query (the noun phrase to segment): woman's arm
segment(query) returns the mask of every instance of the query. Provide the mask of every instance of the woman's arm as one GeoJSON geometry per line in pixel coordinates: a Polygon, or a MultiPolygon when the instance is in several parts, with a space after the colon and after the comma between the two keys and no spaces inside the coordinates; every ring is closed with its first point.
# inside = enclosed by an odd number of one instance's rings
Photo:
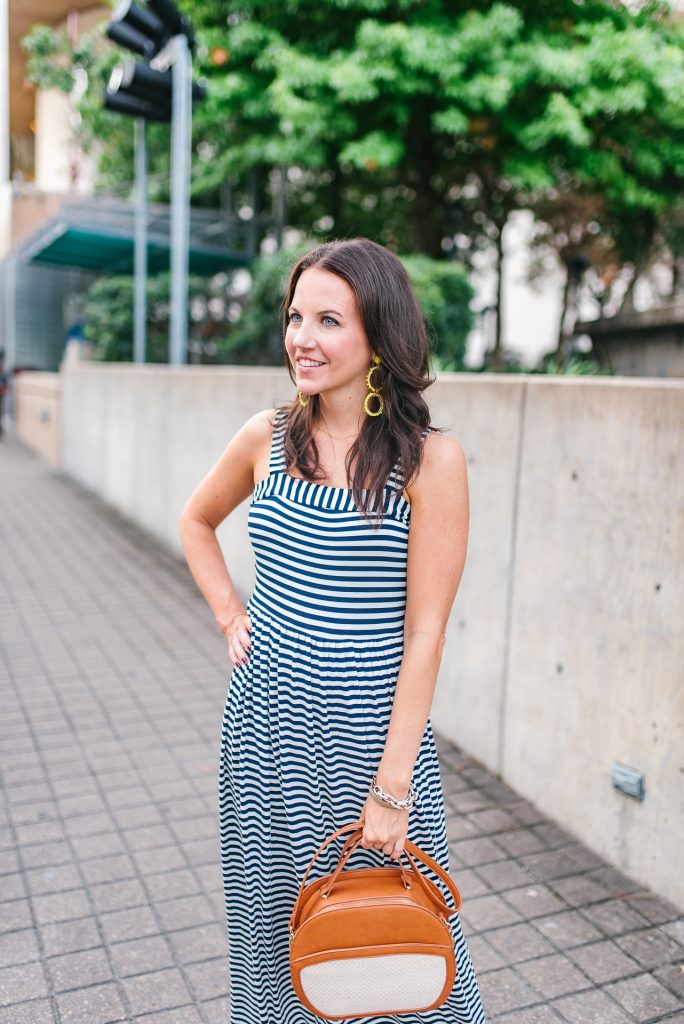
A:
{"type": "MultiPolygon", "coordinates": [[[[191,573],[208,604],[221,631],[225,634],[236,616],[246,614],[246,609],[236,590],[226,565],[215,531],[220,524],[254,489],[254,470],[260,455],[270,447],[273,410],[268,408],[252,416],[235,435],[213,467],[200,482],[187,500],[179,518],[179,533],[184,554],[191,573]]],[[[249,634],[244,630],[240,640],[249,640],[249,634]]]]}
{"type": "Polygon", "coordinates": [[[384,751],[378,770],[378,783],[398,798],[405,798],[429,715],[446,635],[446,626],[464,569],[469,526],[469,500],[466,457],[459,443],[453,438],[436,433],[427,435],[420,472],[410,491],[411,507],[407,570],[407,598],[404,635],[404,649],[384,751]]]}

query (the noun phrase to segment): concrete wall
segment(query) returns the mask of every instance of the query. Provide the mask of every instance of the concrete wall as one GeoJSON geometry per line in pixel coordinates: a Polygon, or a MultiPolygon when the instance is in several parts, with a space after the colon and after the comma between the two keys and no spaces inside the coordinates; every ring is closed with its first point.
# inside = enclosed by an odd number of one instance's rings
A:
{"type": "Polygon", "coordinates": [[[667,303],[661,303],[655,308],[628,312],[594,321],[577,323],[575,327],[576,334],[586,332],[592,339],[593,349],[615,374],[646,377],[684,377],[684,295],[667,303]]]}
{"type": "Polygon", "coordinates": [[[61,465],[61,379],[58,373],[28,371],[17,374],[13,381],[14,425],[16,435],[25,445],[52,464],[57,466],[61,465]]]}
{"type": "MultiPolygon", "coordinates": [[[[684,382],[641,379],[444,374],[428,393],[433,419],[461,442],[469,460],[471,527],[466,567],[453,611],[432,713],[436,728],[484,762],[541,809],[626,872],[684,908],[681,851],[684,847],[684,688],[682,616],[684,605],[684,382]],[[646,772],[646,796],[642,803],[613,789],[609,770],[618,761],[646,772]]],[[[249,414],[294,394],[285,370],[262,368],[144,367],[86,364],[63,371],[63,465],[68,473],[180,552],[176,521],[184,501],[249,414]]],[[[253,561],[246,531],[247,501],[218,530],[228,567],[245,597],[253,585],[253,561]]]]}
{"type": "Polygon", "coordinates": [[[606,362],[613,373],[631,376],[677,378],[684,378],[684,325],[674,326],[668,331],[663,331],[653,335],[644,334],[640,337],[615,338],[601,343],[600,351],[606,355],[606,362]]]}

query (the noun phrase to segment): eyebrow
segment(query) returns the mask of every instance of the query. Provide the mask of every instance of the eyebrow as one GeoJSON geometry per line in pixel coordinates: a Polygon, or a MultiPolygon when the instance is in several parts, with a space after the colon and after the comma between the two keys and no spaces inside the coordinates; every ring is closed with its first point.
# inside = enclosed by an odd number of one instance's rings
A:
{"type": "MultiPolygon", "coordinates": [[[[319,316],[326,314],[332,314],[341,317],[345,315],[333,309],[326,309],[318,312],[319,316]]],[[[299,312],[295,306],[291,306],[288,312],[299,312]]]]}

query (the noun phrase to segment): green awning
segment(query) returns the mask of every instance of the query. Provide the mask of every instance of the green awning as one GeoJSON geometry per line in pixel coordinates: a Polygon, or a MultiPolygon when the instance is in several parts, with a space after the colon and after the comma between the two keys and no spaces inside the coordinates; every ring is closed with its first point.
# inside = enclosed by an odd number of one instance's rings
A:
{"type": "MultiPolygon", "coordinates": [[[[133,210],[131,204],[118,202],[114,208],[111,200],[104,203],[96,198],[68,203],[18,246],[18,254],[23,261],[65,267],[77,267],[96,272],[133,274],[134,264],[133,210]]],[[[192,210],[190,225],[189,272],[204,275],[209,275],[241,266],[247,266],[252,261],[247,251],[245,225],[225,222],[213,211],[192,210]],[[221,234],[237,243],[233,246],[212,244],[204,240],[207,234],[214,237],[221,234]]],[[[153,209],[148,230],[148,273],[153,274],[170,269],[170,248],[168,230],[168,208],[157,205],[153,209]]]]}

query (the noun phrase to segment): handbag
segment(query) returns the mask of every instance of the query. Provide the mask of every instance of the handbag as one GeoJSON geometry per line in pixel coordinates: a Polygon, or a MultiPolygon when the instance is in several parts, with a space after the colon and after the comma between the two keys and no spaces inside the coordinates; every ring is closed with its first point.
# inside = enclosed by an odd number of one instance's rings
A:
{"type": "Polygon", "coordinates": [[[330,834],[309,862],[289,919],[291,980],[296,994],[306,1008],[321,1017],[333,1020],[388,1014],[412,1013],[433,1010],[446,1000],[453,986],[456,974],[455,946],[447,919],[461,907],[462,902],[458,887],[440,865],[416,844],[406,838],[403,851],[411,867],[407,870],[403,865],[342,870],[363,838],[363,821],[355,821],[330,834]],[[333,872],[306,884],[307,877],[317,857],[333,840],[351,830],[333,872]],[[449,906],[438,887],[418,867],[415,858],[433,870],[449,889],[456,905],[449,906]]]}

